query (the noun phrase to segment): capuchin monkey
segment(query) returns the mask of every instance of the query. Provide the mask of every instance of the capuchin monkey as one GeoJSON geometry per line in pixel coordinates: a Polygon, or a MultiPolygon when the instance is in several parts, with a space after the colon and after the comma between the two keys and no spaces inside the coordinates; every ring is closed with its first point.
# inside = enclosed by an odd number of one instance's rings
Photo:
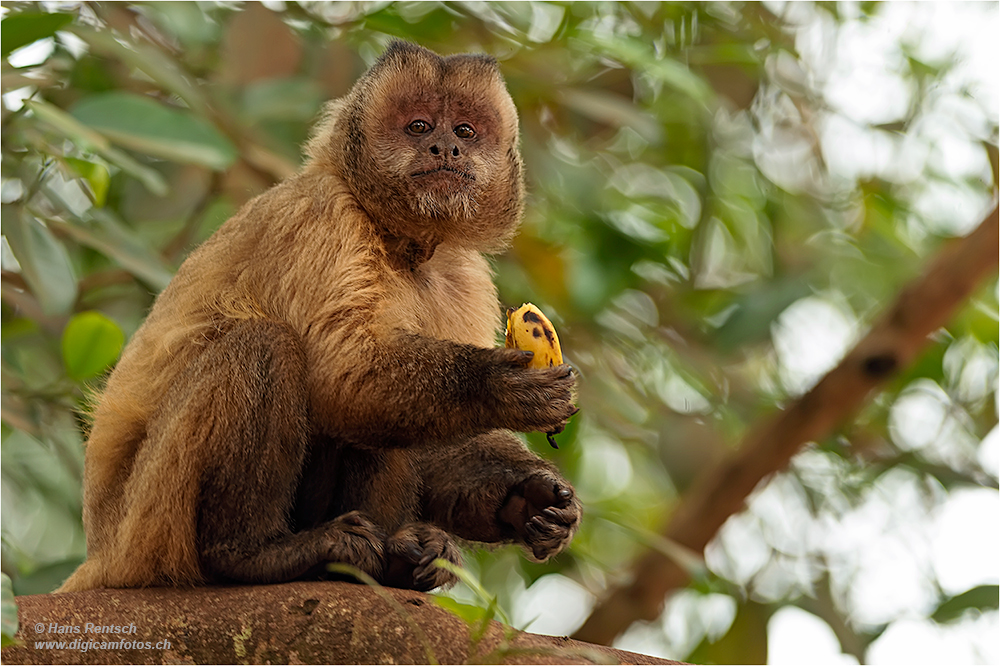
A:
{"type": "Polygon", "coordinates": [[[531,453],[511,431],[559,431],[575,411],[575,374],[568,365],[530,370],[530,352],[495,347],[501,314],[486,255],[504,250],[519,223],[524,201],[517,114],[494,58],[482,55],[441,56],[412,44],[395,41],[343,99],[331,103],[307,147],[308,160],[298,173],[249,202],[185,261],[125,350],[96,405],[86,450],[83,509],[89,557],[59,590],[227,583],[274,583],[323,576],[329,563],[351,564],[386,586],[426,590],[456,582],[453,574],[432,564],[435,558],[461,563],[455,540],[521,544],[535,561],[564,550],[579,525],[582,510],[573,489],[551,464],[531,453]]]}

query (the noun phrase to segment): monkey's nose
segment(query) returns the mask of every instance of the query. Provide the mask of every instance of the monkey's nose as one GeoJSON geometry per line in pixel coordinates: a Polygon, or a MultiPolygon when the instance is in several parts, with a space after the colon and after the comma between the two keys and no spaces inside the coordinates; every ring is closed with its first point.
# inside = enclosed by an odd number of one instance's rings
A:
{"type": "MultiPolygon", "coordinates": [[[[450,153],[454,157],[460,157],[460,151],[457,145],[453,144],[450,146],[446,146],[444,153],[446,154],[450,153]]],[[[429,152],[433,155],[438,156],[442,154],[442,150],[436,143],[429,148],[429,152]]]]}

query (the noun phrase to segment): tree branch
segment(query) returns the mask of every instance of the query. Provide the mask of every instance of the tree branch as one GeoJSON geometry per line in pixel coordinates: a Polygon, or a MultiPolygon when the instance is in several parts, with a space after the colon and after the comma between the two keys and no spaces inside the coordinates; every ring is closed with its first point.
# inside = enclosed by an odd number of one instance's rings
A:
{"type": "MultiPolygon", "coordinates": [[[[708,468],[693,484],[677,506],[663,535],[700,553],[729,517],[743,509],[748,496],[763,479],[784,468],[805,443],[820,439],[856,412],[865,403],[869,394],[895,372],[911,364],[931,334],[943,325],[984,279],[996,270],[998,259],[998,212],[996,208],[969,236],[950,242],[937,254],[922,277],[907,285],[854,349],[809,392],[781,412],[751,429],[733,455],[708,468]]],[[[688,574],[662,553],[651,550],[639,558],[632,570],[631,583],[610,592],[573,637],[582,641],[608,645],[637,619],[652,620],[659,616],[666,594],[687,583],[688,574]]]]}
{"type": "Polygon", "coordinates": [[[278,585],[188,588],[106,589],[83,592],[18,597],[19,645],[3,648],[2,659],[5,664],[77,663],[81,664],[230,663],[477,663],[560,664],[612,663],[633,664],[672,664],[676,662],[600,646],[591,646],[568,638],[519,633],[495,621],[488,624],[479,640],[479,622],[471,632],[468,624],[433,602],[433,598],[424,593],[340,582],[301,582],[278,585]]]}

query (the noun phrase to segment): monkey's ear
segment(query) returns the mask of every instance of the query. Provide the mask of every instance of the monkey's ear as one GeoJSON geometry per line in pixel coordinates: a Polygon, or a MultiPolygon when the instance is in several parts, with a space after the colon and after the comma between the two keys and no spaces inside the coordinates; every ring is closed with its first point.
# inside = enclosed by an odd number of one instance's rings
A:
{"type": "Polygon", "coordinates": [[[428,51],[425,48],[413,43],[397,39],[393,39],[389,44],[386,50],[380,58],[387,58],[406,53],[419,53],[428,51]]]}
{"type": "Polygon", "coordinates": [[[372,75],[392,63],[397,67],[405,67],[410,61],[422,59],[437,61],[441,61],[441,56],[417,44],[400,40],[394,39],[373,65],[368,74],[372,75]]]}
{"type": "Polygon", "coordinates": [[[410,42],[394,39],[389,44],[387,48],[372,65],[364,76],[359,80],[357,85],[363,86],[366,82],[377,78],[382,75],[384,71],[389,70],[401,71],[412,61],[420,59],[433,59],[440,60],[440,56],[419,45],[410,42]]]}
{"type": "Polygon", "coordinates": [[[310,161],[314,161],[325,158],[330,159],[330,150],[334,127],[343,110],[348,106],[347,98],[338,98],[327,102],[323,107],[320,118],[313,127],[311,134],[304,147],[304,151],[310,161]]]}

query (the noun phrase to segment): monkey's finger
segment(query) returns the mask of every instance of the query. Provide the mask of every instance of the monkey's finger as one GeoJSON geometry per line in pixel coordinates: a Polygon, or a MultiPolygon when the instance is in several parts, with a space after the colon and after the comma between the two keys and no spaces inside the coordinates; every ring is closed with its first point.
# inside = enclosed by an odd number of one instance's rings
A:
{"type": "Polygon", "coordinates": [[[579,519],[579,514],[575,509],[569,508],[563,508],[549,507],[541,512],[540,517],[549,522],[567,526],[574,524],[579,519]]]}
{"type": "Polygon", "coordinates": [[[546,526],[543,520],[541,520],[538,516],[534,516],[525,523],[524,529],[528,537],[532,539],[538,539],[546,530],[546,526]]]}
{"type": "Polygon", "coordinates": [[[575,369],[571,365],[567,364],[562,364],[556,367],[556,369],[560,370],[559,378],[562,379],[575,375],[576,373],[575,369]]]}
{"type": "Polygon", "coordinates": [[[413,578],[415,589],[422,591],[428,591],[438,587],[447,586],[459,581],[452,573],[432,566],[428,569],[424,570],[415,570],[413,578]]]}
{"type": "Polygon", "coordinates": [[[413,574],[414,580],[424,580],[436,577],[439,572],[444,573],[442,569],[433,564],[434,560],[437,559],[437,555],[432,555],[430,559],[415,568],[413,574]]]}
{"type": "Polygon", "coordinates": [[[401,538],[398,534],[390,538],[387,547],[387,554],[413,565],[417,564],[423,556],[425,551],[414,537],[408,535],[401,538]]]}
{"type": "Polygon", "coordinates": [[[339,520],[348,525],[359,527],[364,527],[366,522],[359,511],[352,511],[339,516],[338,520],[339,520]]]}
{"type": "Polygon", "coordinates": [[[501,363],[519,367],[527,367],[534,356],[534,352],[529,350],[524,350],[513,348],[499,348],[494,350],[500,357],[501,363]]]}
{"type": "Polygon", "coordinates": [[[549,550],[563,541],[571,533],[568,527],[547,522],[539,516],[534,516],[525,526],[528,537],[528,540],[537,556],[541,552],[549,550]]]}
{"type": "Polygon", "coordinates": [[[453,545],[441,543],[428,547],[420,561],[413,571],[412,575],[415,582],[428,589],[457,582],[457,578],[449,571],[437,566],[435,562],[439,557],[455,564],[460,564],[460,555],[453,545]]]}

